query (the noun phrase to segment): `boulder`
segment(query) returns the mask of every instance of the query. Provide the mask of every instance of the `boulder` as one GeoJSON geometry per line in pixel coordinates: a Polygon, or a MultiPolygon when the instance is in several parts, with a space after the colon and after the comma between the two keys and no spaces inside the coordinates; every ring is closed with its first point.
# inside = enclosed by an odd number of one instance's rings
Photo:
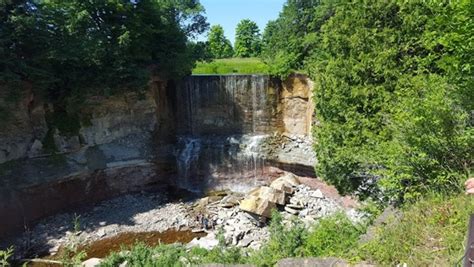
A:
{"type": "Polygon", "coordinates": [[[285,192],[269,187],[263,186],[261,187],[260,187],[256,190],[252,190],[250,194],[250,197],[255,197],[270,201],[271,202],[281,205],[285,205],[286,203],[286,196],[285,192]]]}
{"type": "Polygon", "coordinates": [[[279,190],[269,187],[261,187],[260,194],[260,198],[265,199],[271,202],[273,202],[280,205],[285,205],[286,203],[286,193],[283,191],[279,190]]]}
{"type": "Polygon", "coordinates": [[[91,258],[87,260],[83,262],[82,262],[81,266],[84,267],[92,267],[99,266],[102,261],[102,259],[96,258],[91,258]]]}
{"type": "Polygon", "coordinates": [[[234,206],[238,205],[242,198],[241,196],[231,195],[229,195],[225,197],[221,200],[221,207],[228,208],[234,207],[234,206]]]}
{"type": "Polygon", "coordinates": [[[264,217],[269,218],[271,217],[271,211],[276,208],[276,204],[267,200],[261,200],[259,204],[255,213],[259,215],[264,217]]]}
{"type": "Polygon", "coordinates": [[[270,186],[270,187],[284,192],[291,195],[294,194],[294,189],[290,186],[289,186],[283,181],[282,180],[278,181],[276,179],[276,181],[271,183],[270,186]]]}
{"type": "Polygon", "coordinates": [[[270,185],[270,187],[279,190],[283,191],[289,194],[293,194],[295,192],[294,191],[293,187],[297,187],[300,183],[298,179],[294,174],[289,173],[285,175],[284,175],[273,181],[270,185]]]}
{"type": "Polygon", "coordinates": [[[258,197],[253,196],[249,196],[241,201],[239,208],[244,211],[255,213],[255,212],[257,209],[259,203],[257,202],[259,201],[258,197]]]}
{"type": "Polygon", "coordinates": [[[253,196],[249,196],[249,197],[241,201],[240,205],[240,209],[247,212],[259,215],[265,217],[270,218],[272,209],[276,208],[276,204],[275,203],[265,199],[260,198],[253,196]]]}

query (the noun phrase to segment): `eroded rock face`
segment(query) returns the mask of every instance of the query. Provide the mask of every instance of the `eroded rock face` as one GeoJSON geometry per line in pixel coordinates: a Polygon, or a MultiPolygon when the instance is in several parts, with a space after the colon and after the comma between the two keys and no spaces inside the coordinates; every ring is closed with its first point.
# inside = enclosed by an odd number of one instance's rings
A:
{"type": "Polygon", "coordinates": [[[311,131],[314,109],[314,104],[312,100],[312,96],[313,82],[303,75],[292,75],[286,80],[282,82],[282,90],[280,96],[281,100],[282,120],[283,120],[284,132],[293,135],[300,135],[307,136],[311,135],[311,131]]]}
{"type": "Polygon", "coordinates": [[[42,140],[46,134],[47,128],[45,117],[45,112],[41,102],[37,100],[31,90],[27,89],[20,92],[20,101],[16,102],[8,99],[8,92],[5,88],[0,88],[0,104],[2,116],[0,124],[0,163],[25,157],[29,154],[34,155],[38,154],[38,148],[42,146],[41,142],[35,140],[42,140]]]}
{"type": "MultiPolygon", "coordinates": [[[[51,201],[56,202],[46,209],[41,209],[25,216],[34,220],[87,200],[85,190],[101,192],[100,186],[118,185],[100,199],[123,192],[133,192],[151,184],[162,184],[172,182],[178,186],[193,189],[196,183],[205,183],[204,189],[223,187],[244,191],[249,187],[264,183],[273,177],[271,167],[276,164],[303,167],[311,173],[315,160],[310,134],[313,106],[311,99],[312,84],[303,76],[293,76],[283,82],[267,76],[229,76],[190,77],[185,88],[155,79],[150,82],[150,90],[143,96],[132,94],[109,97],[94,97],[87,100],[81,115],[87,119],[82,121],[78,134],[70,136],[50,127],[53,142],[58,149],[58,155],[52,156],[45,149],[45,137],[48,131],[45,114],[54,110],[51,104],[44,103],[27,89],[18,104],[4,104],[5,95],[0,91],[0,104],[9,108],[11,118],[0,127],[0,164],[11,160],[6,168],[0,168],[1,189],[7,192],[21,192],[17,197],[35,196],[34,201],[26,202],[21,209],[33,212],[36,208],[35,203],[47,204],[51,201]],[[60,190],[76,183],[86,186],[79,198],[69,201],[62,201],[37,192],[46,186],[62,184],[53,193],[57,196],[69,194],[60,190]],[[113,171],[122,168],[132,179],[124,179],[122,175],[113,171]],[[116,178],[116,182],[99,183],[116,178]],[[146,176],[140,176],[143,170],[147,170],[146,176]],[[97,173],[106,174],[100,177],[97,173]]],[[[6,214],[9,203],[18,202],[14,197],[0,204],[0,215],[6,214]]],[[[23,214],[16,214],[12,222],[26,221],[23,214]]],[[[0,235],[16,223],[5,226],[0,223],[0,235]]],[[[287,192],[285,187],[281,186],[275,190],[287,192]]],[[[270,208],[261,205],[262,213],[270,208]]]]}
{"type": "MultiPolygon", "coordinates": [[[[135,133],[148,132],[152,133],[157,125],[157,118],[156,113],[158,108],[155,102],[153,90],[149,90],[143,99],[134,94],[130,94],[105,98],[92,98],[86,101],[85,107],[80,114],[91,119],[87,122],[83,122],[78,134],[73,136],[65,135],[56,129],[53,133],[53,141],[59,153],[67,153],[76,151],[83,147],[106,144],[135,133]]],[[[29,90],[23,90],[21,102],[13,103],[6,101],[6,93],[0,91],[0,105],[6,108],[7,120],[2,121],[2,127],[0,127],[0,163],[12,160],[42,156],[46,154],[43,143],[48,129],[46,119],[45,104],[52,110],[52,107],[43,102],[29,90]]]]}
{"type": "Polygon", "coordinates": [[[81,128],[80,135],[84,145],[96,145],[109,143],[120,138],[133,134],[141,132],[153,132],[157,124],[157,119],[156,114],[157,108],[152,91],[150,89],[143,99],[133,94],[122,96],[116,96],[105,99],[90,100],[88,104],[93,106],[90,112],[90,124],[81,128]]]}

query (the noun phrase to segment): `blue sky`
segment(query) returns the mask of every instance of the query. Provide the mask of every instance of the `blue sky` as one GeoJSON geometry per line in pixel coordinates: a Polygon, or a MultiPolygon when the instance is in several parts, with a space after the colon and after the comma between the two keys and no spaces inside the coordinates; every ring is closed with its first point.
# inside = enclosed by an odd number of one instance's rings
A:
{"type": "MultiPolygon", "coordinates": [[[[235,37],[235,28],[239,21],[243,19],[249,19],[255,21],[258,25],[262,33],[268,21],[277,18],[286,0],[200,0],[201,4],[205,7],[207,20],[211,25],[218,24],[222,25],[226,35],[232,43],[234,43],[235,37]]],[[[198,40],[203,40],[207,39],[207,36],[203,36],[198,40]]]]}

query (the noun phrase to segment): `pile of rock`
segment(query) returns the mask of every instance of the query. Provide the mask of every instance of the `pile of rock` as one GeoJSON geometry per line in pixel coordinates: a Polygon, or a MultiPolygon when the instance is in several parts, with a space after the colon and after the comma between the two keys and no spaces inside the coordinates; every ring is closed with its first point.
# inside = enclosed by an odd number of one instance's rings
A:
{"type": "Polygon", "coordinates": [[[279,207],[285,206],[294,192],[294,188],[300,184],[296,176],[291,174],[287,174],[272,182],[269,186],[262,186],[250,191],[240,204],[240,209],[247,212],[263,217],[270,218],[272,209],[279,207]]]}
{"type": "Polygon", "coordinates": [[[346,209],[335,199],[325,196],[321,190],[313,189],[306,185],[301,183],[297,176],[288,173],[273,181],[269,186],[261,186],[252,190],[245,195],[230,192],[226,192],[226,196],[215,196],[203,198],[197,203],[195,208],[202,212],[208,214],[209,218],[216,223],[216,228],[209,231],[209,236],[194,240],[188,245],[211,248],[217,244],[216,238],[219,228],[223,230],[226,244],[257,249],[269,238],[269,231],[265,223],[271,216],[271,211],[277,208],[283,215],[283,223],[288,224],[293,217],[298,216],[308,228],[313,225],[320,218],[339,212],[345,212],[355,221],[362,215],[353,209],[346,209]]]}

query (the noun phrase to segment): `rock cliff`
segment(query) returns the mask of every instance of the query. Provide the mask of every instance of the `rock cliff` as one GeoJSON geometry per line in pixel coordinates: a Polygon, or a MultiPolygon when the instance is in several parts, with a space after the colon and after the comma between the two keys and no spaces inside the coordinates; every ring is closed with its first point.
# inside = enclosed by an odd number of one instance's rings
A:
{"type": "Polygon", "coordinates": [[[152,79],[149,90],[144,95],[130,94],[108,97],[92,97],[86,100],[81,111],[77,131],[64,133],[47,118],[55,111],[54,105],[45,102],[28,90],[21,93],[20,100],[14,103],[6,101],[8,97],[4,91],[0,91],[0,105],[6,112],[0,126],[0,214],[9,214],[8,219],[0,221],[0,236],[13,229],[19,229],[40,218],[76,205],[92,203],[123,193],[151,189],[170,184],[193,190],[206,190],[211,188],[228,187],[242,191],[261,180],[270,179],[273,165],[298,171],[303,170],[311,174],[315,159],[311,146],[311,129],[314,107],[311,94],[312,83],[304,76],[296,75],[284,81],[266,76],[250,75],[230,75],[226,76],[193,76],[177,82],[152,79]],[[55,152],[51,151],[51,144],[55,146],[55,152]]]}

